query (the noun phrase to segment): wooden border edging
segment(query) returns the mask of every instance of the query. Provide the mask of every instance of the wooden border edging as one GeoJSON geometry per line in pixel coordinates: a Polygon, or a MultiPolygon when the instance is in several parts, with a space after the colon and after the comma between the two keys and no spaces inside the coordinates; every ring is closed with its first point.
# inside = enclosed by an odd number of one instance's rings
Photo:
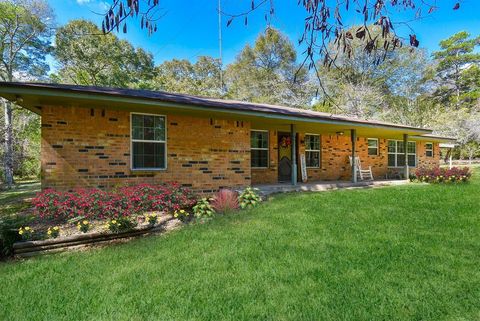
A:
{"type": "Polygon", "coordinates": [[[117,233],[101,232],[96,232],[69,236],[62,238],[33,241],[18,242],[13,244],[14,255],[18,257],[27,257],[39,255],[47,253],[63,251],[71,248],[92,245],[133,237],[137,237],[145,234],[158,232],[163,230],[165,225],[174,218],[171,217],[166,217],[154,226],[147,226],[137,227],[130,230],[117,233]]]}

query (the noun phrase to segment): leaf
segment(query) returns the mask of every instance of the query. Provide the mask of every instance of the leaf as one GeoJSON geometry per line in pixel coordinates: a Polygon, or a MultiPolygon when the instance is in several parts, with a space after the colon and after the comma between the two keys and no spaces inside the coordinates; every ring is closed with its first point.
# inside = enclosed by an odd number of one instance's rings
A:
{"type": "Polygon", "coordinates": [[[125,23],[123,27],[123,33],[127,33],[127,24],[125,23]]]}
{"type": "Polygon", "coordinates": [[[458,10],[460,8],[460,4],[457,2],[453,8],[453,10],[458,10]]]}
{"type": "Polygon", "coordinates": [[[230,18],[227,22],[226,26],[228,27],[232,22],[233,20],[233,18],[230,18]]]}
{"type": "Polygon", "coordinates": [[[248,19],[247,18],[249,17],[245,16],[244,24],[247,25],[248,23],[248,19]]]}

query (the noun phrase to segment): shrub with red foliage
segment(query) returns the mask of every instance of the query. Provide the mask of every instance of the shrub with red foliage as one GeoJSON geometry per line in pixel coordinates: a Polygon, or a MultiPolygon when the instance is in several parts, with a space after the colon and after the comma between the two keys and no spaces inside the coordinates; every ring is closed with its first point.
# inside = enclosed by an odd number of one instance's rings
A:
{"type": "Polygon", "coordinates": [[[233,211],[239,208],[238,197],[238,193],[228,189],[220,189],[215,195],[212,200],[211,204],[215,211],[219,213],[225,213],[233,211]]]}
{"type": "Polygon", "coordinates": [[[113,191],[108,192],[97,189],[80,189],[70,192],[61,192],[51,189],[47,189],[37,194],[33,201],[36,215],[42,218],[57,220],[65,220],[79,216],[94,219],[128,217],[132,215],[150,211],[164,211],[172,213],[176,210],[183,209],[190,209],[195,203],[195,198],[193,193],[188,189],[176,183],[171,183],[163,185],[154,185],[144,184],[133,186],[123,187],[113,191]]]}
{"type": "Polygon", "coordinates": [[[452,169],[436,167],[431,168],[421,167],[416,170],[415,175],[416,179],[422,182],[435,183],[447,183],[466,182],[471,178],[472,173],[469,167],[461,167],[463,168],[455,167],[450,168],[452,169]]]}

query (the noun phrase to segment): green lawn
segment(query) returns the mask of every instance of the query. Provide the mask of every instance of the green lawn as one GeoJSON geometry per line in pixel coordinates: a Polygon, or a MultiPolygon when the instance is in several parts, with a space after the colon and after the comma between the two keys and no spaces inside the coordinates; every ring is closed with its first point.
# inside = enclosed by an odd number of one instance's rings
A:
{"type": "Polygon", "coordinates": [[[348,190],[310,194],[282,195],[254,210],[218,218],[207,224],[193,225],[167,235],[140,239],[125,244],[83,252],[59,254],[24,261],[0,264],[0,320],[328,320],[480,320],[480,178],[478,174],[471,184],[446,186],[416,184],[378,189],[348,190]]]}
{"type": "Polygon", "coordinates": [[[26,180],[22,181],[18,181],[16,185],[12,189],[0,191],[0,216],[15,214],[20,212],[30,206],[30,204],[24,200],[29,198],[34,197],[36,192],[40,191],[40,183],[35,180],[26,180]]]}

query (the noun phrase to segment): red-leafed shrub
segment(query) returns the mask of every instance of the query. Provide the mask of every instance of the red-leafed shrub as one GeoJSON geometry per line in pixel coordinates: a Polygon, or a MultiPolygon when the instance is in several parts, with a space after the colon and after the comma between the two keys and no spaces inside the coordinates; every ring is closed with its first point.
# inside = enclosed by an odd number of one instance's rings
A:
{"type": "Polygon", "coordinates": [[[211,204],[215,211],[219,213],[225,213],[233,211],[239,208],[238,197],[238,193],[228,189],[220,189],[215,195],[212,200],[211,204]]]}
{"type": "Polygon", "coordinates": [[[37,194],[33,201],[35,209],[35,214],[42,218],[57,220],[64,220],[79,216],[92,219],[99,219],[125,217],[149,211],[164,211],[172,213],[177,210],[191,208],[195,203],[195,198],[193,193],[188,189],[176,183],[170,183],[163,185],[152,185],[144,184],[119,188],[116,190],[108,192],[97,189],[81,189],[70,192],[61,192],[50,189],[45,190],[37,194]]]}
{"type": "Polygon", "coordinates": [[[470,178],[472,174],[470,168],[466,167],[458,168],[460,167],[452,167],[451,169],[445,168],[436,167],[430,168],[421,167],[416,170],[415,174],[415,178],[421,182],[436,183],[446,183],[467,182],[470,178]]]}

